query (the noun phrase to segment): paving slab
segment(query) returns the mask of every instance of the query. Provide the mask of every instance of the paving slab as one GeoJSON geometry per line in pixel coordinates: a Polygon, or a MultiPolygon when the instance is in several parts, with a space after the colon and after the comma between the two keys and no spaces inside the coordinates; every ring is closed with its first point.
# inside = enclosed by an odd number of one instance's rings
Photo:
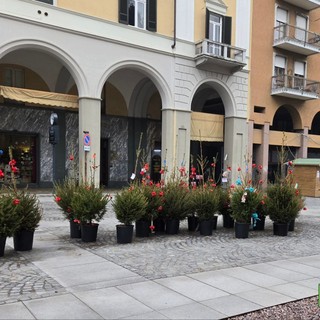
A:
{"type": "Polygon", "coordinates": [[[226,317],[226,314],[221,313],[210,308],[204,305],[195,303],[190,304],[181,306],[173,307],[161,310],[160,312],[170,319],[200,319],[198,320],[205,319],[221,319],[226,317]]]}
{"type": "Polygon", "coordinates": [[[94,311],[80,300],[74,296],[70,294],[63,295],[51,297],[29,301],[24,302],[26,306],[35,317],[37,319],[101,319],[103,318],[100,315],[94,311]]]}
{"type": "Polygon", "coordinates": [[[147,306],[157,311],[162,309],[184,305],[189,304],[193,302],[192,300],[172,290],[152,281],[137,283],[127,285],[119,286],[118,287],[120,290],[138,300],[147,306]]]}
{"type": "Polygon", "coordinates": [[[268,289],[291,297],[296,299],[300,299],[308,297],[314,296],[318,293],[318,289],[313,289],[299,284],[297,283],[288,283],[284,284],[270,287],[268,289]]]}
{"type": "Polygon", "coordinates": [[[85,292],[79,292],[75,294],[78,298],[93,310],[95,310],[99,315],[105,319],[117,319],[125,317],[144,314],[153,311],[151,308],[140,302],[129,295],[120,290],[116,288],[103,288],[103,289],[87,291],[85,292]]]}
{"type": "Polygon", "coordinates": [[[261,273],[253,269],[254,270],[247,269],[243,267],[237,267],[233,268],[229,268],[221,270],[222,273],[227,275],[253,284],[259,286],[263,287],[267,287],[286,283],[287,282],[283,280],[272,276],[261,273]]]}
{"type": "Polygon", "coordinates": [[[160,279],[154,281],[181,294],[191,299],[196,301],[200,301],[207,300],[222,296],[229,295],[226,292],[213,287],[192,278],[184,276],[178,276],[180,277],[175,277],[160,279]]]}
{"type": "Polygon", "coordinates": [[[18,303],[7,304],[0,307],[0,319],[8,320],[15,319],[24,319],[22,320],[36,319],[30,312],[22,302],[18,302],[18,303]]]}
{"type": "Polygon", "coordinates": [[[261,289],[242,292],[240,293],[242,294],[237,294],[237,296],[252,302],[260,305],[264,307],[267,307],[284,303],[292,301],[296,300],[295,299],[289,296],[270,290],[271,289],[259,288],[261,289]]]}
{"type": "Polygon", "coordinates": [[[303,263],[299,263],[290,259],[291,260],[283,260],[270,262],[271,265],[280,266],[283,268],[293,271],[299,272],[313,277],[320,277],[320,268],[309,266],[303,263]]]}
{"type": "Polygon", "coordinates": [[[102,262],[85,264],[80,264],[70,267],[69,266],[57,268],[46,268],[46,272],[52,277],[62,284],[66,287],[71,287],[86,284],[98,283],[102,281],[106,281],[134,277],[137,275],[130,271],[111,262],[107,261],[102,262]]]}
{"type": "Polygon", "coordinates": [[[264,263],[262,264],[247,265],[242,268],[253,270],[266,275],[271,275],[274,277],[281,279],[285,281],[293,282],[312,278],[312,276],[308,275],[298,272],[286,269],[281,267],[281,264],[278,266],[268,263],[264,263]]]}
{"type": "Polygon", "coordinates": [[[217,311],[225,314],[230,317],[233,316],[254,311],[262,308],[262,305],[255,303],[252,302],[235,295],[230,295],[226,296],[220,297],[217,298],[201,302],[205,305],[217,311]]]}
{"type": "Polygon", "coordinates": [[[220,289],[227,293],[232,294],[240,293],[244,291],[248,291],[252,290],[259,289],[259,287],[250,283],[235,278],[227,275],[220,271],[209,271],[211,272],[206,272],[187,275],[190,277],[197,280],[216,288],[220,289]]]}

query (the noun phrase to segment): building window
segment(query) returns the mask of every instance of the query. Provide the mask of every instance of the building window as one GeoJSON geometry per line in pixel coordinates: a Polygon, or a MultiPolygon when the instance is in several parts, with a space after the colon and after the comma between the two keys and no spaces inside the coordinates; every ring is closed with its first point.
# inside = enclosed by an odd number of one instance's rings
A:
{"type": "Polygon", "coordinates": [[[294,88],[298,89],[302,89],[306,86],[304,86],[305,80],[305,72],[306,66],[305,62],[299,61],[295,61],[294,64],[294,88]]]}
{"type": "Polygon", "coordinates": [[[288,19],[288,11],[279,7],[277,7],[276,14],[276,19],[275,26],[276,24],[275,33],[275,39],[280,39],[286,36],[287,31],[286,31],[288,19]]]}
{"type": "Polygon", "coordinates": [[[276,55],[275,59],[274,70],[274,75],[277,76],[284,76],[286,73],[286,58],[282,56],[276,55]]]}
{"type": "Polygon", "coordinates": [[[13,147],[12,148],[13,156],[17,163],[16,165],[19,170],[15,174],[17,184],[21,184],[36,183],[37,181],[37,136],[34,134],[30,134],[26,133],[22,134],[16,134],[5,132],[0,132],[0,148],[4,152],[0,158],[0,168],[4,173],[4,177],[0,178],[0,182],[7,183],[11,183],[11,169],[8,163],[10,162],[9,153],[9,146],[13,147]]]}
{"type": "Polygon", "coordinates": [[[298,41],[299,40],[303,42],[306,42],[307,40],[308,19],[306,16],[298,15],[296,17],[296,22],[295,37],[298,41]]]}
{"type": "Polygon", "coordinates": [[[232,20],[231,17],[226,16],[222,16],[212,12],[207,9],[206,14],[206,39],[217,42],[231,45],[231,24],[232,20]]]}
{"type": "Polygon", "coordinates": [[[53,5],[53,0],[35,0],[37,1],[49,4],[53,5]]]}
{"type": "Polygon", "coordinates": [[[150,31],[156,31],[156,10],[157,4],[156,0],[119,0],[119,22],[125,24],[134,26],[142,29],[146,29],[150,31]]]}
{"type": "Polygon", "coordinates": [[[9,68],[5,68],[4,71],[3,81],[3,85],[13,87],[24,88],[25,86],[24,75],[24,71],[23,69],[9,68]]]}

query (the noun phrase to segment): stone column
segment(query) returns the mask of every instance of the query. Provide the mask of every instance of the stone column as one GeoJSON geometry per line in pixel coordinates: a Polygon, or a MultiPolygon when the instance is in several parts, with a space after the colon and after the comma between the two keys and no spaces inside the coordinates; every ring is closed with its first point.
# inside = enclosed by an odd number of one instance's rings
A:
{"type": "Polygon", "coordinates": [[[79,100],[79,166],[80,180],[89,182],[93,182],[97,188],[100,184],[100,157],[101,123],[101,99],[96,98],[80,97],[79,100]],[[90,137],[90,151],[84,151],[84,136],[87,132],[90,137]]]}
{"type": "Polygon", "coordinates": [[[244,164],[245,158],[248,154],[248,124],[246,118],[227,117],[229,118],[225,118],[224,141],[224,162],[223,167],[225,171],[229,165],[232,169],[231,174],[231,178],[229,183],[233,183],[237,178],[237,168],[240,167],[244,170],[245,169],[244,164]]]}
{"type": "Polygon", "coordinates": [[[183,165],[188,171],[189,167],[190,143],[190,127],[191,115],[190,111],[171,109],[162,109],[162,151],[161,149],[162,165],[167,165],[168,173],[169,175],[183,165]]]}
{"type": "Polygon", "coordinates": [[[298,157],[301,158],[307,158],[308,156],[308,127],[304,127],[304,129],[298,132],[302,133],[301,134],[301,145],[298,151],[298,157]]]}

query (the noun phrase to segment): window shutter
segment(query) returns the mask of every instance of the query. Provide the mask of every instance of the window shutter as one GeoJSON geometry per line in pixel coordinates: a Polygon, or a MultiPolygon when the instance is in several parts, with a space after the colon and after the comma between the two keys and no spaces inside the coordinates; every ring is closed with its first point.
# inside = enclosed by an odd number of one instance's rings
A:
{"type": "Polygon", "coordinates": [[[151,31],[156,32],[157,28],[157,1],[155,0],[148,0],[147,3],[147,21],[146,26],[147,30],[151,31]]]}
{"type": "Polygon", "coordinates": [[[231,42],[231,32],[232,22],[232,18],[227,16],[224,16],[223,19],[222,42],[222,43],[229,44],[230,46],[231,42]]]}
{"type": "Polygon", "coordinates": [[[205,38],[208,39],[209,39],[209,26],[210,12],[207,8],[206,11],[206,19],[205,34],[205,38]]]}
{"type": "Polygon", "coordinates": [[[126,0],[119,0],[119,23],[121,23],[128,24],[128,1],[126,0]]]}

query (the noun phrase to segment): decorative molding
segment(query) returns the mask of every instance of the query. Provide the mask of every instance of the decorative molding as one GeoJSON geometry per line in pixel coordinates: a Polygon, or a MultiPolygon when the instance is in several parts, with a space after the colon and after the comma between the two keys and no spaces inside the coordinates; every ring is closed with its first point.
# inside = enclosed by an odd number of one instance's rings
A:
{"type": "Polygon", "coordinates": [[[227,10],[227,6],[225,4],[222,0],[206,0],[206,5],[207,9],[213,12],[214,12],[218,13],[222,15],[226,15],[227,10]]]}

